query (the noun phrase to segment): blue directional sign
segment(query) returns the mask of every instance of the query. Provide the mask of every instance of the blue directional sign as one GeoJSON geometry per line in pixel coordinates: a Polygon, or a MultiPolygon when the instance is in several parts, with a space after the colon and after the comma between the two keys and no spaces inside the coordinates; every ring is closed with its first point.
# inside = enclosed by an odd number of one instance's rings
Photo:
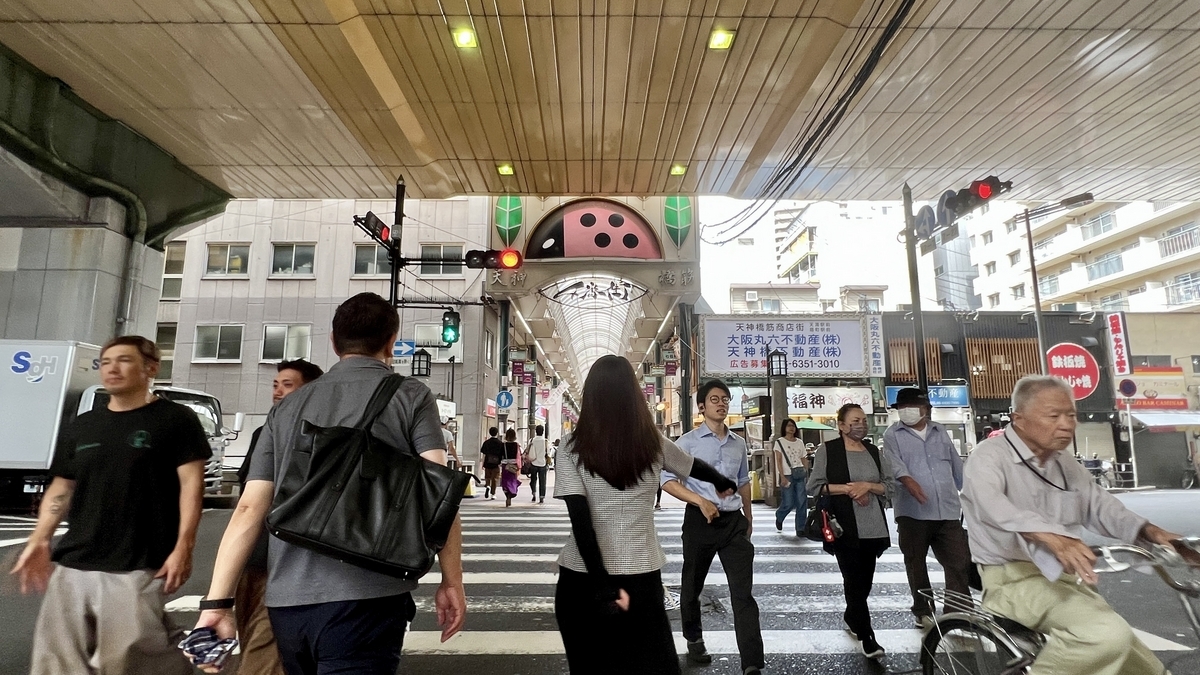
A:
{"type": "Polygon", "coordinates": [[[393,357],[411,357],[414,353],[416,349],[416,345],[415,341],[398,340],[394,343],[393,350],[393,357]]]}
{"type": "Polygon", "coordinates": [[[915,214],[914,223],[914,234],[918,240],[924,240],[929,239],[937,228],[937,217],[932,207],[925,205],[915,214]]]}
{"type": "MultiPolygon", "coordinates": [[[[970,407],[969,391],[967,385],[948,385],[946,386],[930,386],[928,390],[931,407],[945,408],[956,407],[970,407]]],[[[889,386],[885,388],[888,408],[894,406],[897,394],[904,387],[896,386],[889,386]]]]}
{"type": "Polygon", "coordinates": [[[496,397],[496,402],[497,408],[503,410],[511,407],[514,403],[514,395],[509,391],[500,391],[496,397]]]}

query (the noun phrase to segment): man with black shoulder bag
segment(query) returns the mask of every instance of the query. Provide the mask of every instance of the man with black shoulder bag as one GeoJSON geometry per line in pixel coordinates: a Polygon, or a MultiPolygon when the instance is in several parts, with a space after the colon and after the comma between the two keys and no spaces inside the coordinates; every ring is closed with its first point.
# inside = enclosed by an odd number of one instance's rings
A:
{"type": "Polygon", "coordinates": [[[437,554],[442,579],[435,598],[443,642],[461,630],[466,613],[461,561],[461,527],[456,513],[468,475],[447,469],[446,450],[435,399],[423,382],[393,374],[389,364],[399,325],[396,310],[377,294],[361,293],[339,305],[332,322],[332,344],[340,359],[324,376],[283,400],[271,411],[256,448],[244,492],[223,537],[197,628],[212,627],[220,639],[234,637],[232,591],[266,519],[270,532],[266,604],[287,675],[335,672],[393,675],[398,669],[405,632],[416,611],[411,594],[437,554]],[[391,503],[390,509],[362,509],[362,504],[391,503]],[[419,515],[432,509],[431,527],[419,515]]]}

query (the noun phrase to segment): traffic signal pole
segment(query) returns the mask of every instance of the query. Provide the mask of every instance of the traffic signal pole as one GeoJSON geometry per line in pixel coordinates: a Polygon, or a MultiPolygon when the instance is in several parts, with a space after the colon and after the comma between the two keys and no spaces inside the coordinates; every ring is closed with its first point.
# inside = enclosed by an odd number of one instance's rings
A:
{"type": "Polygon", "coordinates": [[[389,302],[393,307],[397,307],[397,290],[399,285],[400,261],[400,256],[402,240],[402,224],[406,185],[402,176],[397,179],[396,188],[394,225],[392,235],[394,245],[388,249],[390,266],[389,279],[389,302]]]}
{"type": "Polygon", "coordinates": [[[911,188],[906,182],[903,187],[903,201],[905,224],[905,244],[908,265],[912,312],[918,387],[927,390],[928,381],[923,320],[917,263],[915,221],[913,210],[911,188]]]}

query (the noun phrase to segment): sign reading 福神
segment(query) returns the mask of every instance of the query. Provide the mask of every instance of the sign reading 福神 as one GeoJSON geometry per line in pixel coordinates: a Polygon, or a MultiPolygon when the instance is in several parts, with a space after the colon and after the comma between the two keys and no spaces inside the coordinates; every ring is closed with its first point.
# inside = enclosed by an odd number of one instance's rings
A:
{"type": "Polygon", "coordinates": [[[867,329],[865,316],[849,314],[822,314],[816,315],[701,315],[700,351],[703,356],[702,370],[706,376],[765,376],[770,353],[779,349],[788,355],[788,377],[867,377],[870,369],[867,359],[867,329]]]}
{"type": "Polygon", "coordinates": [[[1128,375],[1133,372],[1130,360],[1128,333],[1124,312],[1114,312],[1106,314],[1106,323],[1109,330],[1109,338],[1110,356],[1114,370],[1114,374],[1119,376],[1128,375]]]}
{"type": "Polygon", "coordinates": [[[865,414],[874,414],[873,393],[870,387],[787,387],[788,414],[802,414],[818,416],[834,416],[842,405],[852,403],[861,406],[865,414]]]}

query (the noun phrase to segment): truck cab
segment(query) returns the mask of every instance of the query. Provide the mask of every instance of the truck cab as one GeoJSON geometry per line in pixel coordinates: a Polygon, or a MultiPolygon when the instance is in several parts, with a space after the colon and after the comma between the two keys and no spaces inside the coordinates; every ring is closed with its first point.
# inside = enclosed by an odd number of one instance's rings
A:
{"type": "MultiPolygon", "coordinates": [[[[216,397],[201,391],[165,386],[154,386],[151,390],[154,395],[185,406],[195,413],[208,439],[212,454],[205,467],[205,495],[216,495],[221,493],[222,483],[222,470],[226,446],[235,439],[241,430],[239,422],[235,422],[234,429],[225,428],[222,424],[222,412],[220,402],[216,397]]],[[[101,386],[93,386],[85,390],[80,401],[79,414],[108,404],[109,394],[101,386]]]]}

